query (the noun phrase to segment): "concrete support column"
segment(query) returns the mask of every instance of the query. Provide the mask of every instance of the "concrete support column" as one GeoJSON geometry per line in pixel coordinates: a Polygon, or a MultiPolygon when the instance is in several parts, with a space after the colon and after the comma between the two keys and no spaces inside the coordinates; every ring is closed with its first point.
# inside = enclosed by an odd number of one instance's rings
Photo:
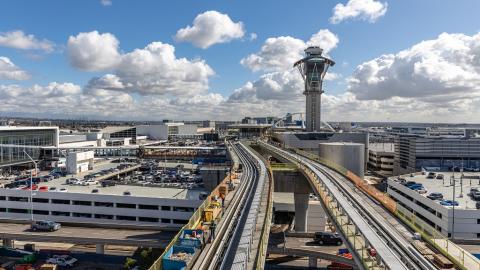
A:
{"type": "Polygon", "coordinates": [[[103,244],[96,244],[96,254],[104,254],[105,252],[105,245],[103,244]]]}
{"type": "Polygon", "coordinates": [[[11,239],[1,239],[3,240],[2,242],[3,246],[9,248],[13,248],[13,240],[11,239]]]}
{"type": "Polygon", "coordinates": [[[317,258],[315,257],[309,257],[309,262],[308,264],[309,268],[317,268],[317,258]]]}
{"type": "Polygon", "coordinates": [[[309,194],[301,193],[294,193],[295,216],[295,231],[298,232],[307,232],[307,221],[309,201],[309,194]]]}

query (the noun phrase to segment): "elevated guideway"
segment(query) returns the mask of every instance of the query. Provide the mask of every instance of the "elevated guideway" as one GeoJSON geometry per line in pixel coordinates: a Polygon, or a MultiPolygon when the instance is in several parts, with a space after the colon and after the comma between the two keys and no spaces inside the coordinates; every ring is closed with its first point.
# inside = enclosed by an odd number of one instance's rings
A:
{"type": "Polygon", "coordinates": [[[240,194],[235,194],[238,199],[226,213],[223,217],[222,224],[219,228],[219,234],[213,241],[202,253],[192,269],[263,269],[267,249],[269,228],[271,224],[272,194],[271,181],[267,168],[262,159],[256,156],[250,148],[244,143],[240,143],[233,147],[235,153],[243,167],[243,174],[241,180],[241,185],[237,191],[240,194]]]}
{"type": "Polygon", "coordinates": [[[189,222],[171,242],[162,256],[152,266],[149,270],[167,269],[171,270],[178,269],[229,269],[263,269],[267,250],[268,239],[271,223],[273,199],[272,193],[273,189],[270,174],[263,160],[255,154],[245,142],[231,143],[228,147],[235,162],[234,169],[241,166],[241,173],[240,180],[234,191],[228,194],[224,201],[225,205],[213,220],[207,220],[205,213],[212,201],[211,196],[203,203],[193,215],[189,222]],[[185,248],[186,241],[181,237],[194,230],[203,236],[203,243],[192,248],[185,248]],[[191,259],[183,261],[172,259],[174,251],[183,249],[190,253],[191,259]]]}
{"type": "Polygon", "coordinates": [[[349,180],[327,167],[298,154],[289,152],[264,142],[259,142],[262,147],[278,157],[296,165],[308,179],[313,189],[320,197],[332,221],[338,229],[347,246],[352,252],[353,257],[358,266],[365,269],[437,269],[429,262],[389,224],[360,196],[358,191],[347,184],[349,180]],[[372,253],[373,248],[376,252],[372,253]]]}

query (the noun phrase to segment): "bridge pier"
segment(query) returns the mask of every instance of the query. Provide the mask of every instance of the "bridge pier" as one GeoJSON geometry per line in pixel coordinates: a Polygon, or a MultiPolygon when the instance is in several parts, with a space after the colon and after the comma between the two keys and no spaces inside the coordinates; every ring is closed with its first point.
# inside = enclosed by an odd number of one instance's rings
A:
{"type": "Polygon", "coordinates": [[[105,245],[103,244],[96,244],[96,254],[105,254],[105,245]]]}
{"type": "Polygon", "coordinates": [[[309,193],[294,193],[295,218],[295,231],[298,232],[307,232],[308,229],[307,224],[308,211],[309,201],[309,193]]]}
{"type": "Polygon", "coordinates": [[[2,238],[2,243],[4,247],[11,248],[13,248],[13,241],[12,239],[8,239],[4,238],[3,240],[2,238]]]}
{"type": "Polygon", "coordinates": [[[309,268],[317,268],[317,258],[315,257],[309,257],[309,262],[308,264],[309,268]]]}

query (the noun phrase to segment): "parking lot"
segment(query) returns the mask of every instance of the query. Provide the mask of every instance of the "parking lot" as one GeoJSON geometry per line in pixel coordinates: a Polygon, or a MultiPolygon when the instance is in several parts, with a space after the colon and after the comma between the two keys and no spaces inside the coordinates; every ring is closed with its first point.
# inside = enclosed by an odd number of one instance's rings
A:
{"type": "MultiPolygon", "coordinates": [[[[198,171],[198,166],[187,163],[167,163],[150,160],[146,160],[142,161],[134,159],[115,159],[101,162],[95,166],[92,170],[74,175],[67,174],[56,171],[41,171],[38,176],[33,177],[33,189],[42,192],[48,191],[53,192],[83,191],[82,187],[88,186],[95,187],[102,187],[120,185],[142,186],[166,188],[187,189],[202,189],[203,185],[202,178],[198,171]]],[[[18,176],[13,181],[12,176],[8,181],[4,183],[4,187],[8,188],[30,190],[30,178],[24,175],[18,176]]],[[[92,192],[97,192],[97,189],[92,188],[92,192]]]]}

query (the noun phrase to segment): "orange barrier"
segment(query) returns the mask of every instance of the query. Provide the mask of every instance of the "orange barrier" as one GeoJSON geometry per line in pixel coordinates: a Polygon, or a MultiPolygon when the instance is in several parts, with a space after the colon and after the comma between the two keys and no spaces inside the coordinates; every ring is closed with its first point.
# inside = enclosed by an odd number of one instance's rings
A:
{"type": "Polygon", "coordinates": [[[395,214],[397,209],[397,203],[392,199],[387,194],[380,191],[374,187],[370,185],[361,178],[352,172],[341,166],[328,160],[320,158],[317,156],[311,153],[296,149],[295,152],[300,155],[306,157],[332,169],[339,173],[348,179],[356,185],[356,187],[360,189],[365,192],[383,205],[387,209],[392,213],[395,214]]]}

